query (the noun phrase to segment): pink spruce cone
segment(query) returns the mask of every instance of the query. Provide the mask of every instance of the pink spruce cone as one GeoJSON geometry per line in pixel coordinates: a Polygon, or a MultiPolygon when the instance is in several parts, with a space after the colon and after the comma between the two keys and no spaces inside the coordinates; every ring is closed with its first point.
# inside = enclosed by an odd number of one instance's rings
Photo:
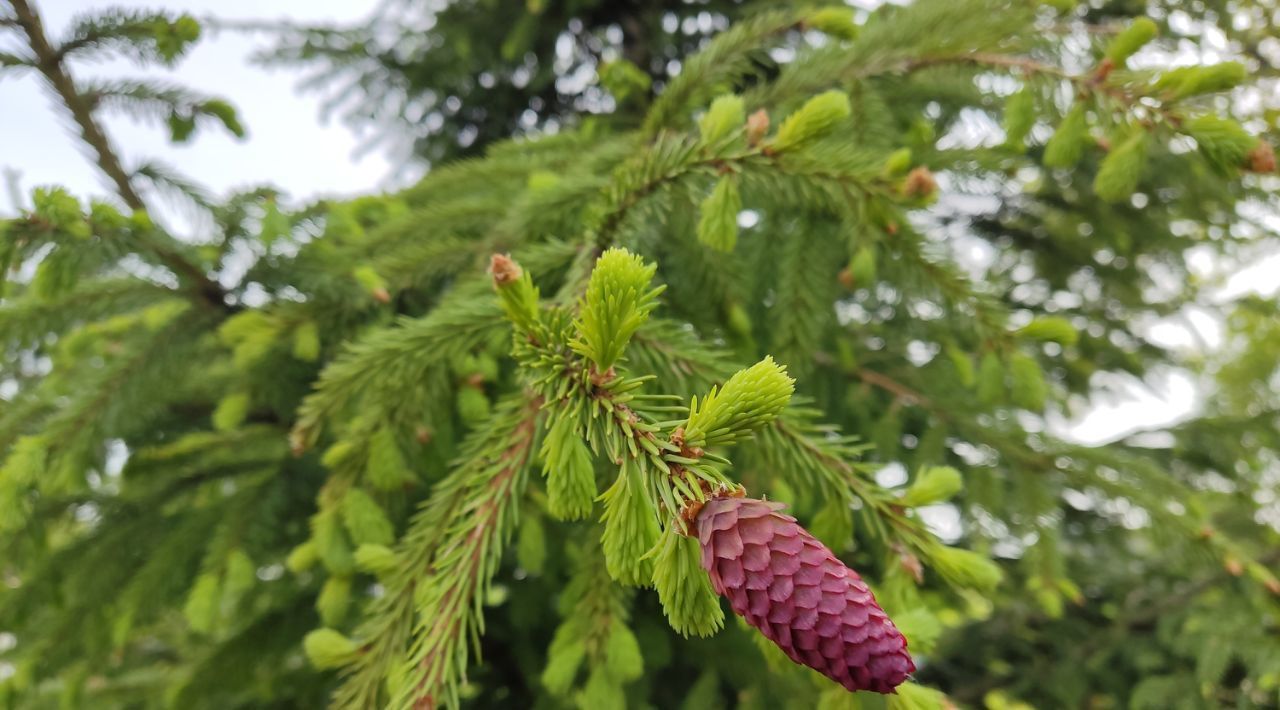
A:
{"type": "Polygon", "coordinates": [[[800,526],[793,517],[777,512],[786,506],[778,503],[744,498],[714,497],[697,513],[696,522],[702,551],[701,566],[709,573],[714,589],[729,600],[734,611],[781,648],[795,662],[813,668],[852,691],[865,690],[891,694],[915,669],[903,636],[885,614],[859,575],[839,561],[829,549],[800,526]]]}

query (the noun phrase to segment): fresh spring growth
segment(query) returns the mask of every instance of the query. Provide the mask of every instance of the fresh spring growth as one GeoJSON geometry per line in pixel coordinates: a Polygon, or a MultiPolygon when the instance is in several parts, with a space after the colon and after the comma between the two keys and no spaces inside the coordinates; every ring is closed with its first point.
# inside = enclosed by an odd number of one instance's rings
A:
{"type": "Polygon", "coordinates": [[[642,258],[622,248],[611,248],[600,256],[591,275],[587,290],[579,305],[579,315],[575,323],[579,336],[571,344],[575,351],[591,360],[599,372],[606,372],[620,359],[627,344],[634,333],[646,320],[657,304],[657,297],[664,289],[660,287],[650,289],[650,283],[656,271],[656,264],[645,264],[642,258]]]}
{"type": "Polygon", "coordinates": [[[1024,339],[1045,342],[1054,342],[1064,345],[1073,345],[1078,341],[1079,333],[1076,327],[1067,319],[1060,316],[1041,316],[1034,319],[1026,325],[1016,331],[1017,336],[1024,339]]]}
{"type": "Polygon", "coordinates": [[[985,592],[993,590],[1000,582],[1003,575],[999,567],[988,558],[972,551],[939,545],[935,545],[931,550],[929,560],[935,570],[952,584],[985,592]]]}
{"type": "Polygon", "coordinates": [[[1149,139],[1147,132],[1141,129],[1134,129],[1129,137],[1109,152],[1102,162],[1094,181],[1094,189],[1099,198],[1109,202],[1118,202],[1128,199],[1136,189],[1146,164],[1147,150],[1149,139]]]}
{"type": "Polygon", "coordinates": [[[1060,168],[1068,168],[1074,166],[1082,157],[1088,136],[1088,129],[1085,104],[1077,102],[1068,112],[1046,145],[1044,150],[1043,161],[1047,167],[1060,168]]]}
{"type": "Polygon", "coordinates": [[[1036,121],[1035,102],[1035,95],[1030,87],[1026,87],[1010,96],[1006,103],[1003,119],[1003,128],[1006,134],[1005,145],[1021,151],[1024,147],[1025,141],[1036,121]]]}
{"type": "Polygon", "coordinates": [[[1200,152],[1210,164],[1222,174],[1227,175],[1244,167],[1251,152],[1259,143],[1258,139],[1247,132],[1237,121],[1212,115],[1205,115],[1188,120],[1181,125],[1180,130],[1194,139],[1200,152]]]}
{"type": "Polygon", "coordinates": [[[744,127],[746,119],[743,99],[739,96],[732,94],[728,94],[716,98],[699,121],[699,130],[703,142],[709,145],[717,143],[733,134],[744,127]]]}
{"type": "Polygon", "coordinates": [[[394,527],[379,504],[363,490],[356,488],[348,490],[343,498],[341,510],[345,525],[354,543],[358,545],[368,544],[387,545],[395,540],[394,527]]]}
{"type": "Polygon", "coordinates": [[[697,237],[700,242],[718,251],[731,252],[736,244],[738,233],[738,216],[742,209],[742,203],[736,176],[732,174],[727,174],[720,177],[711,194],[702,202],[700,218],[697,230],[697,237]]]}
{"type": "Polygon", "coordinates": [[[672,525],[664,533],[655,557],[653,582],[667,619],[673,630],[686,637],[693,635],[704,637],[713,635],[723,626],[724,615],[715,592],[711,587],[708,575],[700,568],[700,549],[696,538],[682,535],[672,525]]]}
{"type": "Polygon", "coordinates": [[[1128,27],[1114,38],[1108,47],[1106,53],[1106,58],[1118,66],[1122,66],[1131,56],[1157,36],[1158,28],[1153,20],[1146,17],[1138,17],[1128,27]]]}
{"type": "Polygon", "coordinates": [[[898,502],[902,505],[909,507],[920,507],[947,501],[963,489],[963,480],[961,474],[955,468],[948,466],[940,466],[927,469],[920,473],[898,502]]]}
{"type": "Polygon", "coordinates": [[[337,631],[327,628],[321,628],[310,632],[303,638],[303,646],[305,654],[312,665],[318,669],[328,669],[341,667],[354,660],[359,651],[359,647],[354,641],[337,631]]]}
{"type": "Polygon", "coordinates": [[[1028,410],[1038,412],[1043,410],[1049,391],[1043,370],[1035,358],[1023,352],[1013,353],[1009,360],[1010,390],[1014,404],[1028,410]]]}
{"type": "Polygon", "coordinates": [[[849,40],[857,39],[859,28],[855,21],[853,8],[827,7],[816,11],[805,20],[806,25],[834,37],[849,40]]]}
{"type": "Polygon", "coordinates": [[[709,394],[700,402],[695,397],[690,407],[690,414],[684,429],[684,440],[687,446],[698,447],[731,444],[751,436],[753,431],[771,422],[786,406],[794,390],[794,380],[786,374],[785,367],[776,364],[771,356],[746,369],[738,371],[719,389],[713,387],[709,394]]]}
{"type": "Polygon", "coordinates": [[[319,594],[316,599],[315,606],[323,623],[327,626],[335,626],[341,623],[345,617],[350,606],[352,581],[351,576],[330,576],[324,583],[319,594]]]}
{"type": "Polygon", "coordinates": [[[397,556],[393,550],[383,545],[369,544],[362,544],[355,550],[354,557],[356,566],[360,571],[379,576],[385,575],[395,570],[399,564],[397,556]]]}
{"type": "Polygon", "coordinates": [[[541,451],[544,475],[547,479],[548,510],[552,516],[560,520],[574,520],[586,518],[591,511],[597,492],[594,469],[590,452],[577,430],[575,416],[563,415],[558,417],[543,440],[541,451]]]}
{"type": "Polygon", "coordinates": [[[606,506],[602,519],[606,525],[601,540],[608,572],[611,577],[624,584],[640,586],[649,584],[653,577],[653,559],[646,556],[658,540],[659,532],[656,508],[649,498],[640,466],[630,459],[625,459],[615,483],[602,496],[606,506]]]}
{"type": "Polygon", "coordinates": [[[1172,101],[1203,94],[1229,90],[1239,85],[1248,78],[1247,69],[1238,62],[1226,62],[1213,65],[1178,67],[1165,72],[1155,81],[1155,88],[1165,94],[1164,99],[1172,101]]]}
{"type": "Polygon", "coordinates": [[[813,97],[799,109],[784,119],[774,139],[770,145],[775,152],[782,152],[795,149],[811,141],[830,133],[837,125],[848,119],[852,111],[848,95],[838,90],[831,90],[813,97]]]}
{"type": "Polygon", "coordinates": [[[513,260],[507,255],[495,254],[491,257],[490,272],[504,312],[510,321],[519,329],[526,330],[532,329],[539,319],[539,293],[530,276],[513,260]]]}
{"type": "Polygon", "coordinates": [[[369,440],[366,466],[368,482],[380,490],[394,490],[402,488],[413,481],[414,477],[396,439],[395,434],[389,426],[378,427],[369,440]]]}

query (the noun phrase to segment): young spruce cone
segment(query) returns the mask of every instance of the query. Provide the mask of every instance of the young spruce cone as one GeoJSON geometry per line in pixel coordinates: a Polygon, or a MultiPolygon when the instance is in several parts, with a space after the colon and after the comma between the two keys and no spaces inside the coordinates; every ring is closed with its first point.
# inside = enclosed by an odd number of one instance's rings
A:
{"type": "Polygon", "coordinates": [[[830,550],[799,525],[793,517],[778,512],[783,504],[745,498],[717,497],[708,501],[697,515],[696,524],[702,551],[701,565],[708,571],[715,591],[728,598],[734,611],[778,645],[793,661],[811,667],[853,691],[864,690],[891,694],[915,668],[902,635],[888,618],[857,573],[840,562],[830,550]]]}

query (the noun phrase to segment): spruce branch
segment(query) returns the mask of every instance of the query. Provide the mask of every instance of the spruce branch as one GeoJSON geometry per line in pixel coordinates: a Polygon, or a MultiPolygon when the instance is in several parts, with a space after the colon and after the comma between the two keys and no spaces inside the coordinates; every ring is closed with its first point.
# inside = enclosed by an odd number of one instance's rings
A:
{"type": "MultiPolygon", "coordinates": [[[[120,197],[131,210],[145,211],[146,205],[134,186],[110,140],[93,114],[93,107],[83,94],[66,67],[63,54],[49,42],[39,11],[27,0],[8,0],[15,13],[15,18],[25,34],[37,68],[69,113],[80,130],[81,137],[94,153],[99,169],[108,177],[120,197]]],[[[204,270],[185,256],[176,246],[154,238],[147,246],[165,266],[171,269],[192,288],[204,303],[219,310],[230,310],[224,289],[207,275],[204,270]]]]}
{"type": "Polygon", "coordinates": [[[395,677],[390,705],[398,708],[456,706],[458,687],[465,676],[469,647],[476,643],[483,626],[480,605],[513,528],[531,457],[543,400],[520,392],[500,403],[489,425],[474,432],[463,445],[456,466],[423,506],[395,550],[400,566],[386,576],[387,593],[375,601],[354,637],[361,647],[333,701],[336,708],[361,708],[377,705],[384,678],[395,677]],[[403,666],[404,653],[409,652],[413,666],[403,666]]]}

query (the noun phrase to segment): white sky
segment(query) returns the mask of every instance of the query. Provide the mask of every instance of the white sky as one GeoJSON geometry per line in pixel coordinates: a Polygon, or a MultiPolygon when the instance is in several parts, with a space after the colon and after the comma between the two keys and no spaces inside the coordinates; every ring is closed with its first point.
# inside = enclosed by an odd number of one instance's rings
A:
{"type": "MultiPolygon", "coordinates": [[[[262,38],[235,32],[206,30],[203,38],[173,71],[143,69],[125,61],[75,66],[77,77],[168,76],[196,90],[228,98],[237,108],[250,136],[241,142],[216,129],[198,132],[192,141],[179,147],[169,144],[164,126],[140,125],[126,117],[102,115],[106,128],[129,165],[154,157],[172,165],[220,195],[239,188],[271,183],[296,198],[362,193],[391,186],[393,167],[378,151],[355,155],[360,140],[338,121],[320,122],[320,96],[299,94],[300,72],[284,69],[267,70],[249,63],[249,56],[267,44],[262,38]]],[[[23,194],[36,185],[61,184],[80,196],[111,194],[97,171],[69,131],[69,122],[33,73],[0,80],[0,168],[18,170],[23,194]]],[[[1096,383],[1110,391],[1095,398],[1083,412],[1069,419],[1051,418],[1047,423],[1052,431],[1085,443],[1102,443],[1135,429],[1170,424],[1193,413],[1199,400],[1196,383],[1180,372],[1155,377],[1145,385],[1112,377],[1096,383]]],[[[126,0],[123,5],[155,6],[228,20],[351,21],[365,16],[376,4],[370,0],[220,0],[162,0],[144,5],[126,0]]],[[[111,4],[105,0],[45,0],[40,3],[49,34],[58,37],[75,15],[111,4]]],[[[1165,323],[1150,335],[1176,343],[1192,337],[1183,324],[1165,323]]],[[[1267,290],[1265,282],[1275,281],[1273,268],[1265,268],[1243,288],[1267,290]]],[[[0,193],[0,214],[14,211],[6,190],[0,193]]]]}
{"type": "MultiPolygon", "coordinates": [[[[99,113],[124,160],[131,165],[152,158],[169,163],[220,195],[239,187],[270,183],[297,197],[364,192],[383,186],[392,170],[384,156],[376,152],[356,157],[357,138],[337,120],[322,124],[319,119],[320,97],[297,92],[298,71],[267,69],[249,64],[249,56],[267,42],[239,32],[205,30],[205,34],[173,71],[144,69],[128,61],[75,65],[76,77],[169,77],[195,90],[228,98],[237,108],[250,135],[243,142],[218,129],[199,131],[187,145],[171,146],[165,126],[139,124],[127,117],[99,113]]],[[[24,193],[38,185],[61,184],[77,195],[110,195],[95,166],[85,157],[81,145],[69,133],[69,119],[55,104],[34,72],[0,80],[0,168],[18,169],[24,193]]],[[[49,35],[60,36],[74,16],[110,5],[157,7],[232,20],[261,20],[285,18],[313,21],[356,20],[369,12],[374,3],[348,0],[221,0],[161,0],[151,3],[74,0],[45,0],[39,3],[49,35]]],[[[6,191],[0,198],[0,212],[11,213],[14,208],[6,191]]]]}

